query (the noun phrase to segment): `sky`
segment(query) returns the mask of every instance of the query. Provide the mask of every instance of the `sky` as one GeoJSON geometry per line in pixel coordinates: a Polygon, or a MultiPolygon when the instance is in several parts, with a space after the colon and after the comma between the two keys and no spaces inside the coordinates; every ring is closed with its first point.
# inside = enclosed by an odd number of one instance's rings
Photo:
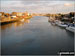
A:
{"type": "Polygon", "coordinates": [[[1,0],[1,10],[0,11],[3,12],[9,13],[14,12],[23,12],[28,11],[30,13],[65,13],[74,12],[75,11],[74,8],[75,4],[73,0],[70,1],[68,0],[63,1],[65,0],[62,1],[58,0],[52,0],[54,1],[48,0],[15,0],[17,1],[13,0],[1,0]]]}

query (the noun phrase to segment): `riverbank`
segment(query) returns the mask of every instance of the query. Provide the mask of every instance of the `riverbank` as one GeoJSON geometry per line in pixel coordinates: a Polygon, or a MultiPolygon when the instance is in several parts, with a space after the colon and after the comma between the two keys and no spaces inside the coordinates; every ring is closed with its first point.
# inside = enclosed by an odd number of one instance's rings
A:
{"type": "Polygon", "coordinates": [[[32,18],[32,15],[30,13],[26,12],[22,13],[24,12],[12,12],[11,14],[2,12],[0,12],[0,21],[1,25],[4,24],[11,23],[17,21],[30,20],[28,19],[32,18]]]}
{"type": "Polygon", "coordinates": [[[24,18],[22,17],[18,17],[13,19],[11,18],[4,18],[4,20],[0,20],[1,25],[2,25],[14,22],[19,21],[28,20],[32,18],[32,16],[28,16],[24,18]]]}

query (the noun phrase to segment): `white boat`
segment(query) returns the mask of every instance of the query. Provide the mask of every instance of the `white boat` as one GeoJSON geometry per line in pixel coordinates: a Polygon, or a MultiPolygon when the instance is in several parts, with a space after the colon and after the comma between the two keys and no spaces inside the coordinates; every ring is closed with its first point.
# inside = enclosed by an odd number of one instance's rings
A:
{"type": "Polygon", "coordinates": [[[68,30],[75,33],[75,27],[68,26],[70,27],[66,27],[66,30],[68,30]]]}
{"type": "Polygon", "coordinates": [[[66,28],[68,25],[64,24],[59,24],[58,26],[66,28]]]}
{"type": "Polygon", "coordinates": [[[62,22],[57,20],[56,22],[55,20],[55,24],[61,27],[67,28],[65,27],[69,26],[67,25],[62,22]]]}

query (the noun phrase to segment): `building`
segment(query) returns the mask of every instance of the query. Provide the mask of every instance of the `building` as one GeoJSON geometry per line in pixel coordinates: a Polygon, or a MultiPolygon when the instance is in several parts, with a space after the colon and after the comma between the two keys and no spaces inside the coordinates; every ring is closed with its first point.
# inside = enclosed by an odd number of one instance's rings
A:
{"type": "Polygon", "coordinates": [[[3,16],[4,14],[4,12],[0,12],[0,16],[3,16]]]}
{"type": "Polygon", "coordinates": [[[14,15],[12,16],[17,16],[17,12],[12,12],[11,16],[14,15]]]}

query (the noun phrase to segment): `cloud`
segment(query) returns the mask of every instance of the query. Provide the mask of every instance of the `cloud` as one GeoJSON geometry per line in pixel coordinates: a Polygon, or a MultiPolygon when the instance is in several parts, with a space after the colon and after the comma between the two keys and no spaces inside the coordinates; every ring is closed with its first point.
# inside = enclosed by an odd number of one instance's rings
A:
{"type": "Polygon", "coordinates": [[[62,13],[66,12],[64,13],[74,11],[74,7],[73,9],[74,5],[74,2],[72,1],[47,1],[49,0],[45,1],[47,0],[41,1],[39,0],[38,2],[37,0],[35,1],[30,0],[32,1],[25,1],[21,0],[23,1],[5,1],[7,2],[3,1],[1,4],[1,8],[2,7],[1,11],[9,12],[14,12],[12,11],[21,12],[29,11],[31,13],[35,13],[33,12],[38,13],[57,13],[64,12],[62,13]],[[7,11],[5,11],[5,10],[6,10],[7,11]]]}
{"type": "Polygon", "coordinates": [[[65,3],[64,6],[73,6],[75,4],[65,3]]]}

